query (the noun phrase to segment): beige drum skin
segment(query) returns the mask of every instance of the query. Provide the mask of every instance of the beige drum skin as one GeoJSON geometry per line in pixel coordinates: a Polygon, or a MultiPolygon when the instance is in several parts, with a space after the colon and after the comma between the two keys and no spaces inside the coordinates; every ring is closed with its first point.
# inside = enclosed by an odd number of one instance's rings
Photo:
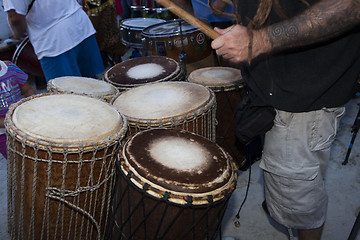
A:
{"type": "Polygon", "coordinates": [[[97,98],[102,99],[109,102],[119,93],[118,89],[112,85],[102,80],[92,78],[72,76],[63,76],[65,77],[60,77],[52,79],[48,82],[47,87],[48,92],[61,93],[73,93],[82,94],[97,98]]]}
{"type": "Polygon", "coordinates": [[[140,131],[151,128],[174,128],[183,129],[200,135],[214,141],[216,137],[215,128],[216,101],[214,92],[210,89],[201,85],[187,82],[161,82],[141,86],[122,92],[114,99],[113,104],[119,111],[125,115],[128,120],[129,128],[129,134],[133,134],[140,131]]]}

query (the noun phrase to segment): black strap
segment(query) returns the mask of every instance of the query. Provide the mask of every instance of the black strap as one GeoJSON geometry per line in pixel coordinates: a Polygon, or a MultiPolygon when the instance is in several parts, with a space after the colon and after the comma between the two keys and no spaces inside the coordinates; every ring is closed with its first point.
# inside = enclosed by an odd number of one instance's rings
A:
{"type": "Polygon", "coordinates": [[[28,7],[27,11],[27,15],[28,14],[32,7],[35,0],[32,0],[28,7]]]}

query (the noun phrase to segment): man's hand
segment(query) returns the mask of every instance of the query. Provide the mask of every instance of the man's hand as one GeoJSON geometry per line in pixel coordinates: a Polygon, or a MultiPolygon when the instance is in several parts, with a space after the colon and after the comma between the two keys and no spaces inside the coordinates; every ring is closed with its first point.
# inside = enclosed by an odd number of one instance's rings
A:
{"type": "Polygon", "coordinates": [[[259,55],[268,51],[270,46],[266,42],[263,31],[259,30],[253,30],[253,35],[252,46],[250,49],[252,51],[249,56],[249,47],[250,38],[248,30],[246,27],[239,25],[234,25],[230,27],[225,29],[214,28],[216,29],[214,30],[221,34],[221,36],[214,40],[211,44],[212,48],[216,50],[217,55],[221,56],[226,59],[233,63],[246,62],[250,61],[249,57],[253,58],[259,55]]]}
{"type": "Polygon", "coordinates": [[[26,20],[25,16],[20,14],[16,13],[16,11],[12,9],[12,10],[7,11],[7,16],[9,24],[13,34],[13,36],[15,39],[19,39],[23,36],[26,31],[27,27],[26,20]]]}

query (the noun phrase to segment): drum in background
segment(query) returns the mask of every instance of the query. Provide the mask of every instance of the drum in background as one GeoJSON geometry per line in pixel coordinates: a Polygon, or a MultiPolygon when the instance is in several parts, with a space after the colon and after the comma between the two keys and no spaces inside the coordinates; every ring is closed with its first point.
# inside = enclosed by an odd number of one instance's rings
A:
{"type": "Polygon", "coordinates": [[[185,75],[184,70],[180,64],[174,60],[170,58],[161,56],[148,56],[144,57],[140,57],[127,60],[117,64],[105,72],[104,79],[107,82],[113,85],[122,91],[135,87],[151,83],[169,81],[182,81],[185,79],[185,75]]]}
{"type": "Polygon", "coordinates": [[[147,27],[157,24],[165,22],[165,20],[153,18],[132,18],[128,19],[125,19],[121,21],[120,26],[120,33],[122,44],[128,47],[139,48],[143,48],[142,37],[142,31],[147,27]]]}
{"type": "Polygon", "coordinates": [[[131,0],[130,8],[131,14],[131,18],[135,18],[142,17],[145,9],[145,1],[147,0],[131,0]]]}
{"type": "Polygon", "coordinates": [[[146,28],[142,31],[144,46],[152,55],[167,56],[181,62],[195,62],[205,58],[211,54],[210,39],[198,29],[183,20],[173,20],[153,25],[146,28]],[[186,58],[183,56],[186,52],[186,58]]]}
{"type": "Polygon", "coordinates": [[[119,239],[119,235],[126,239],[160,239],[164,240],[187,239],[216,239],[220,232],[222,219],[226,209],[228,200],[236,186],[237,178],[237,169],[230,156],[218,145],[201,136],[183,130],[173,129],[150,129],[136,134],[127,142],[119,153],[119,160],[117,164],[117,174],[111,210],[111,239],[119,239]]]}
{"type": "Polygon", "coordinates": [[[245,97],[246,91],[244,87],[245,83],[243,82],[241,73],[239,69],[228,67],[208,67],[195,70],[190,73],[187,80],[190,82],[201,84],[210,88],[215,92],[216,96],[217,106],[216,117],[217,121],[216,134],[216,142],[228,152],[229,152],[237,163],[241,166],[245,157],[241,146],[237,143],[235,133],[235,123],[234,116],[237,106],[241,100],[245,97]]]}
{"type": "Polygon", "coordinates": [[[113,104],[121,113],[125,115],[128,121],[129,129],[129,136],[143,130],[151,128],[172,128],[183,129],[200,135],[214,141],[216,136],[215,129],[216,100],[215,95],[211,89],[198,84],[183,82],[159,82],[145,85],[130,89],[121,93],[114,99],[113,104]]]}
{"type": "Polygon", "coordinates": [[[36,76],[43,77],[44,75],[41,66],[40,62],[37,57],[35,53],[32,45],[29,39],[29,37],[25,37],[22,41],[17,47],[14,53],[12,58],[12,62],[25,72],[34,76],[36,76]]]}
{"type": "Polygon", "coordinates": [[[169,20],[177,18],[177,16],[173,14],[166,8],[165,8],[161,5],[155,0],[146,0],[145,5],[144,13],[144,17],[152,18],[156,18],[160,19],[169,20]]]}
{"type": "Polygon", "coordinates": [[[120,92],[117,88],[110,84],[104,81],[92,78],[72,76],[63,76],[65,77],[60,77],[50,80],[47,84],[47,88],[48,92],[61,93],[73,93],[82,94],[93,97],[105,100],[105,101],[109,102],[120,92]]]}
{"type": "Polygon", "coordinates": [[[125,136],[127,123],[125,118],[110,104],[95,98],[73,94],[42,94],[24,99],[11,106],[6,116],[5,123],[7,133],[8,169],[8,229],[11,239],[103,239],[111,197],[116,156],[120,140],[125,136]]]}

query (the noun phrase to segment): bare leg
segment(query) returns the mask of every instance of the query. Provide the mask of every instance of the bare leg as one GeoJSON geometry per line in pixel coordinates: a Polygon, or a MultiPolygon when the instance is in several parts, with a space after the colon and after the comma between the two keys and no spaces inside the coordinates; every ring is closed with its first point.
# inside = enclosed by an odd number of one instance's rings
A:
{"type": "Polygon", "coordinates": [[[298,230],[299,240],[320,240],[321,238],[322,231],[323,229],[323,225],[322,227],[314,229],[302,230],[298,230]]]}

